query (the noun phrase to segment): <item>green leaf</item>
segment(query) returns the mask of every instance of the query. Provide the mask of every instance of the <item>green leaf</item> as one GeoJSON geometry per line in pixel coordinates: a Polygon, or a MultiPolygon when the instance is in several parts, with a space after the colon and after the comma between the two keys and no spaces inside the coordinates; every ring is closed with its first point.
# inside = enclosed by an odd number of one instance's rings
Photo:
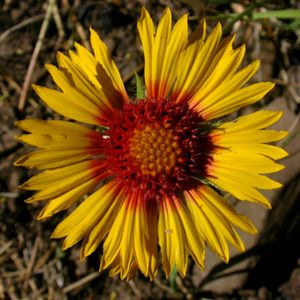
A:
{"type": "Polygon", "coordinates": [[[269,18],[288,19],[300,19],[300,10],[294,9],[288,9],[284,10],[273,10],[262,12],[253,12],[252,17],[254,20],[261,19],[269,18]]]}
{"type": "Polygon", "coordinates": [[[178,290],[176,282],[177,268],[175,264],[174,265],[170,275],[170,286],[173,291],[173,292],[177,292],[178,290]]]}
{"type": "Polygon", "coordinates": [[[137,99],[144,99],[145,97],[145,90],[143,82],[139,75],[136,73],[135,72],[136,84],[136,95],[137,99]]]}

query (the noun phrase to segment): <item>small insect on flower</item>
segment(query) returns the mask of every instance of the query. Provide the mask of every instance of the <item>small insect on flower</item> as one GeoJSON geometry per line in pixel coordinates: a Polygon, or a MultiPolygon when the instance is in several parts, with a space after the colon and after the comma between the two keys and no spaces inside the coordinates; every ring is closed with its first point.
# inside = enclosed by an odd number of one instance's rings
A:
{"type": "Polygon", "coordinates": [[[258,111],[228,122],[220,121],[221,118],[261,99],[275,85],[269,81],[244,86],[259,68],[259,61],[255,61],[245,67],[240,67],[245,53],[245,46],[233,49],[235,34],[221,40],[222,31],[220,23],[207,36],[205,21],[189,36],[187,15],[183,15],[173,26],[171,12],[167,7],[156,29],[146,9],[143,9],[137,25],[143,47],[145,63],[144,68],[145,93],[138,91],[139,99],[130,98],[125,89],[119,72],[106,46],[95,31],[91,28],[91,42],[93,54],[77,43],[68,56],[58,52],[58,67],[51,65],[45,66],[61,91],[34,85],[34,89],[46,105],[64,117],[94,126],[86,126],[69,121],[28,119],[17,122],[18,126],[29,134],[20,135],[19,140],[41,149],[25,155],[14,164],[43,171],[22,184],[21,189],[38,191],[26,201],[32,203],[41,202],[45,204],[37,219],[42,220],[70,207],[85,195],[90,195],[54,229],[51,238],[64,238],[63,249],[67,249],[82,240],[81,259],[85,258],[103,244],[103,253],[100,264],[100,270],[110,268],[111,275],[120,274],[122,279],[130,279],[138,269],[151,280],[156,276],[160,260],[167,278],[174,266],[182,276],[186,275],[188,256],[192,257],[199,267],[203,269],[206,244],[226,263],[229,259],[228,241],[240,251],[244,251],[244,246],[235,228],[251,233],[257,233],[254,225],[244,216],[237,213],[222,196],[222,192],[228,192],[238,199],[260,203],[270,209],[270,203],[258,190],[278,188],[282,185],[263,175],[281,170],[283,166],[274,162],[288,155],[283,149],[266,143],[278,141],[286,136],[286,132],[265,129],[281,118],[282,112],[258,111]]]}

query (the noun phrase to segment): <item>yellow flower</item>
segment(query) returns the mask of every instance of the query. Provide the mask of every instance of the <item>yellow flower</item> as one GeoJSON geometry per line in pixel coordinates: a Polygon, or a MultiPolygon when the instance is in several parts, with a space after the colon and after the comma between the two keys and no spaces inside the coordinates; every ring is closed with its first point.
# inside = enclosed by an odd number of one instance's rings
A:
{"type": "Polygon", "coordinates": [[[110,268],[111,275],[120,273],[121,278],[130,279],[137,269],[152,279],[156,276],[160,257],[166,277],[175,265],[181,275],[185,276],[189,254],[202,269],[206,244],[226,263],[229,258],[228,242],[243,252],[244,246],[234,227],[237,227],[249,233],[256,233],[254,225],[244,216],[237,214],[222,196],[222,191],[229,192],[238,199],[260,203],[269,208],[269,202],[257,189],[277,189],[281,185],[262,174],[276,172],[284,167],[275,161],[288,155],[283,149],[265,143],[278,141],[285,136],[286,132],[265,129],[281,117],[282,112],[260,111],[239,118],[231,122],[220,122],[219,118],[225,116],[259,100],[273,87],[273,83],[265,82],[244,86],[260,66],[258,60],[243,68],[239,68],[245,52],[245,46],[233,49],[234,34],[221,41],[222,30],[219,23],[207,37],[205,20],[193,34],[188,34],[187,15],[182,16],[173,27],[171,11],[167,7],[156,29],[147,11],[143,9],[138,25],[145,58],[145,98],[139,100],[128,97],[117,68],[111,57],[108,48],[91,28],[91,43],[94,55],[79,44],[75,44],[76,51],[70,51],[68,56],[58,53],[58,68],[52,65],[45,66],[61,91],[34,85],[35,91],[48,106],[65,117],[92,125],[88,127],[69,121],[27,119],[17,122],[18,126],[29,133],[18,137],[21,141],[42,149],[19,158],[15,165],[43,170],[22,185],[22,189],[38,191],[26,201],[30,203],[45,202],[44,207],[37,218],[41,220],[69,207],[90,193],[54,230],[51,238],[65,238],[62,249],[67,249],[82,240],[81,253],[82,259],[94,252],[103,240],[103,252],[99,270],[110,268]]]}

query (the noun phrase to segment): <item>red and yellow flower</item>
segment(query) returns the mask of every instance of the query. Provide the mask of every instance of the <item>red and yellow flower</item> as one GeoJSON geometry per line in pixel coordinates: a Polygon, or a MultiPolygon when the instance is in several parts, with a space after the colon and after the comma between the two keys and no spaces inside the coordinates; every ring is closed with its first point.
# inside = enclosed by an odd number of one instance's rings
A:
{"type": "Polygon", "coordinates": [[[130,98],[125,89],[119,72],[106,46],[95,31],[91,29],[92,54],[79,44],[75,44],[76,51],[70,51],[68,56],[58,52],[58,67],[51,65],[46,66],[60,91],[34,85],[35,91],[48,106],[66,118],[89,124],[89,127],[69,121],[28,119],[17,122],[18,126],[29,133],[18,137],[21,141],[42,149],[22,156],[15,164],[43,171],[23,184],[22,189],[38,191],[26,201],[30,203],[42,202],[46,204],[37,218],[42,220],[70,207],[84,196],[90,194],[55,228],[52,238],[64,238],[63,249],[67,249],[82,240],[81,259],[91,254],[103,241],[103,253],[100,265],[100,271],[109,267],[112,275],[120,273],[121,278],[131,278],[137,269],[152,279],[156,276],[160,259],[167,277],[175,265],[181,275],[185,276],[189,254],[199,267],[203,268],[206,244],[226,263],[229,258],[228,242],[242,252],[245,248],[235,228],[251,233],[257,232],[254,225],[244,216],[238,214],[227,202],[222,195],[222,191],[228,192],[238,199],[260,203],[269,208],[271,204],[258,190],[279,188],[280,184],[263,175],[281,170],[283,166],[275,162],[287,155],[284,150],[268,143],[277,141],[285,137],[286,132],[265,129],[281,117],[281,112],[261,111],[243,116],[230,122],[219,122],[220,118],[258,101],[273,88],[273,83],[265,82],[244,86],[259,68],[259,61],[255,61],[246,67],[240,68],[245,52],[245,46],[233,49],[234,34],[221,41],[222,29],[219,23],[207,37],[205,20],[193,34],[188,34],[187,15],[182,16],[173,27],[171,12],[166,9],[156,29],[147,11],[143,9],[138,24],[145,60],[144,76],[145,82],[145,97],[141,99],[130,98]]]}

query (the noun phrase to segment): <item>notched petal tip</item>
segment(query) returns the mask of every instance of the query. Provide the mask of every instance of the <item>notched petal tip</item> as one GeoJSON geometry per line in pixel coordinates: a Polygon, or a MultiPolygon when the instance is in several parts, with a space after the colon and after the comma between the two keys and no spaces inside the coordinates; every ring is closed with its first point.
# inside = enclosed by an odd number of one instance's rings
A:
{"type": "Polygon", "coordinates": [[[230,259],[229,253],[228,255],[219,255],[219,256],[223,261],[224,263],[228,264],[230,259]]]}
{"type": "Polygon", "coordinates": [[[57,226],[51,234],[50,237],[52,239],[59,239],[63,237],[64,236],[62,236],[58,234],[57,235],[57,231],[56,228],[57,230],[57,226]]]}
{"type": "Polygon", "coordinates": [[[32,88],[35,92],[35,93],[39,95],[39,91],[45,87],[36,84],[32,84],[31,86],[32,88]]]}
{"type": "MultiPolygon", "coordinates": [[[[28,154],[27,154],[23,156],[13,163],[14,166],[24,166],[24,164],[28,159],[28,154]]],[[[28,168],[30,168],[29,166],[28,168]]]]}
{"type": "Polygon", "coordinates": [[[23,142],[22,137],[22,135],[15,135],[13,138],[18,141],[21,142],[23,142]]]}
{"type": "Polygon", "coordinates": [[[259,59],[256,59],[250,63],[249,66],[249,67],[251,66],[255,71],[253,72],[256,72],[260,67],[261,63],[259,59]]]}
{"type": "Polygon", "coordinates": [[[98,37],[98,34],[95,29],[93,29],[90,25],[89,29],[91,37],[92,39],[92,35],[97,35],[98,37]]]}
{"type": "Polygon", "coordinates": [[[275,131],[277,135],[277,137],[276,141],[282,140],[282,139],[286,138],[289,133],[288,131],[282,130],[280,131],[275,131]]]}
{"type": "Polygon", "coordinates": [[[255,225],[247,218],[247,231],[243,230],[246,232],[250,234],[254,234],[253,235],[258,233],[258,231],[255,225]]]}
{"type": "Polygon", "coordinates": [[[220,22],[218,22],[214,29],[216,29],[221,36],[222,34],[222,26],[220,22]]]}
{"type": "Polygon", "coordinates": [[[65,239],[62,245],[61,249],[64,251],[68,249],[74,245],[72,244],[70,245],[67,241],[66,239],[65,239]]]}
{"type": "Polygon", "coordinates": [[[141,11],[141,13],[140,17],[138,21],[138,27],[146,20],[151,21],[152,23],[152,19],[148,11],[144,6],[141,11]]]}
{"type": "MultiPolygon", "coordinates": [[[[50,69],[56,68],[54,65],[47,63],[44,65],[46,70],[49,72],[52,70],[50,69]]],[[[56,57],[60,56],[59,55],[59,52],[57,52],[56,57]]]]}
{"type": "Polygon", "coordinates": [[[49,215],[45,214],[46,213],[42,210],[36,218],[38,221],[42,221],[43,220],[51,217],[53,215],[49,215]]]}
{"type": "Polygon", "coordinates": [[[20,125],[21,124],[23,120],[18,120],[14,122],[14,125],[22,129],[20,125]]]}
{"type": "MultiPolygon", "coordinates": [[[[27,181],[22,184],[17,187],[24,190],[28,190],[26,189],[30,188],[30,184],[27,183],[27,181]]],[[[25,200],[26,201],[29,199],[25,200]]]]}
{"type": "Polygon", "coordinates": [[[26,202],[24,203],[31,204],[35,202],[33,197],[31,197],[23,201],[26,202]]]}
{"type": "Polygon", "coordinates": [[[272,206],[270,202],[268,201],[267,201],[263,203],[261,202],[260,202],[265,208],[269,210],[272,209],[272,206]]]}

